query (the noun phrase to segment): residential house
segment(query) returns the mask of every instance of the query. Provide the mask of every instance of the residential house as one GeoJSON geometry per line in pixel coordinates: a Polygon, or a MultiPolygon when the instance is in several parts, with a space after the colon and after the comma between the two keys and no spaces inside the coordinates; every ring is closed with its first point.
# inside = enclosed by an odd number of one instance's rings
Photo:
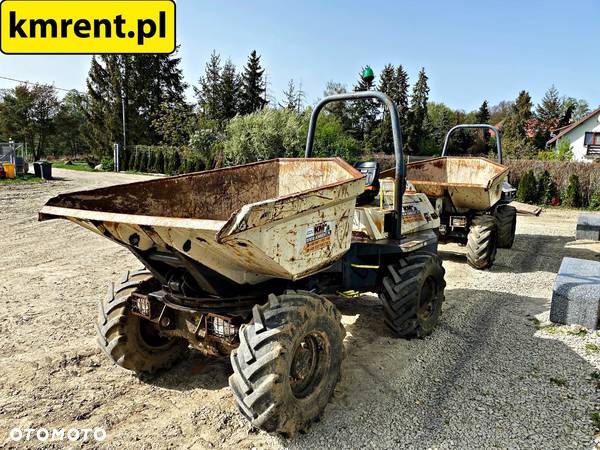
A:
{"type": "Polygon", "coordinates": [[[545,145],[549,148],[555,148],[559,141],[566,139],[570,144],[574,161],[592,161],[596,159],[600,160],[600,107],[582,118],[578,121],[554,131],[553,136],[545,145]]]}

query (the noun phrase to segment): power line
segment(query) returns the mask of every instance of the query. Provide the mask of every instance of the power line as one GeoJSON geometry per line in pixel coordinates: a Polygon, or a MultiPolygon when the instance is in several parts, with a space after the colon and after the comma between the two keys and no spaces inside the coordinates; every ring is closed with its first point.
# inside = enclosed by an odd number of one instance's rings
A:
{"type": "Polygon", "coordinates": [[[82,94],[84,93],[75,89],[67,89],[58,87],[52,84],[53,85],[51,85],[47,83],[42,83],[26,81],[3,76],[0,75],[0,79],[16,82],[29,85],[43,85],[52,86],[54,89],[64,91],[66,92],[75,91],[82,94]]]}

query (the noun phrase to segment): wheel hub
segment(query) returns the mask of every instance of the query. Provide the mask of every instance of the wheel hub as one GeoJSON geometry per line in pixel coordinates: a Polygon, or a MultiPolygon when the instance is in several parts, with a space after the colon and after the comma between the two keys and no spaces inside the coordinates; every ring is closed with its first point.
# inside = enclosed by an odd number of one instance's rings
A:
{"type": "Polygon", "coordinates": [[[298,398],[302,398],[308,396],[318,384],[322,378],[323,366],[322,358],[324,347],[323,339],[318,335],[313,333],[305,336],[297,346],[294,352],[290,369],[290,384],[294,395],[298,398]]]}
{"type": "Polygon", "coordinates": [[[434,312],[435,306],[435,300],[438,294],[434,279],[430,277],[426,279],[421,291],[419,305],[417,313],[421,320],[425,321],[429,319],[434,312]]]}

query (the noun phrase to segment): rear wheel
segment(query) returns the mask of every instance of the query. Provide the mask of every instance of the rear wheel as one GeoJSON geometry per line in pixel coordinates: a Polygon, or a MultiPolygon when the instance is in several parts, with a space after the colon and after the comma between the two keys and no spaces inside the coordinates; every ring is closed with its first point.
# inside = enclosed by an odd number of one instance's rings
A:
{"type": "Polygon", "coordinates": [[[251,322],[242,326],[240,330],[240,346],[230,354],[234,372],[229,379],[229,383],[241,412],[254,426],[270,432],[278,432],[291,437],[296,431],[306,429],[311,422],[320,416],[331,397],[340,376],[345,331],[340,322],[341,315],[331,302],[317,295],[303,291],[289,291],[279,296],[271,294],[267,304],[253,307],[253,318],[251,322]]]}
{"type": "Polygon", "coordinates": [[[387,273],[383,279],[383,289],[380,295],[384,308],[385,322],[398,337],[424,337],[430,334],[438,323],[444,299],[445,282],[444,277],[445,271],[438,256],[430,253],[417,253],[409,255],[398,262],[399,263],[387,266],[387,273]]]}
{"type": "Polygon", "coordinates": [[[508,205],[501,205],[496,210],[495,215],[497,226],[497,244],[498,248],[511,248],[514,242],[515,237],[517,213],[516,208],[508,205]]]}
{"type": "Polygon", "coordinates": [[[497,230],[496,219],[490,215],[478,215],[473,218],[467,240],[467,260],[470,265],[477,269],[485,269],[491,267],[495,259],[497,248],[497,230]]]}
{"type": "Polygon", "coordinates": [[[129,271],[125,273],[119,283],[111,283],[106,297],[98,304],[99,311],[96,328],[99,346],[114,363],[126,369],[139,373],[152,373],[158,370],[170,367],[182,354],[189,347],[186,340],[179,338],[167,338],[160,335],[157,326],[152,322],[131,313],[128,302],[134,292],[147,293],[155,288],[155,282],[152,276],[146,269],[136,271],[129,271]]]}

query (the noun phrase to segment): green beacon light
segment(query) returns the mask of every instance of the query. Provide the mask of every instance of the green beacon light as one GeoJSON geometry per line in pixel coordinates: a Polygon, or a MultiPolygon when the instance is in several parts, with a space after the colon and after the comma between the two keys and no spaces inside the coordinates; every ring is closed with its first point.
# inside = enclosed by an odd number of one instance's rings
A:
{"type": "Polygon", "coordinates": [[[362,77],[365,81],[370,83],[371,82],[374,80],[374,74],[373,69],[369,66],[368,65],[363,69],[362,73],[362,77]]]}

